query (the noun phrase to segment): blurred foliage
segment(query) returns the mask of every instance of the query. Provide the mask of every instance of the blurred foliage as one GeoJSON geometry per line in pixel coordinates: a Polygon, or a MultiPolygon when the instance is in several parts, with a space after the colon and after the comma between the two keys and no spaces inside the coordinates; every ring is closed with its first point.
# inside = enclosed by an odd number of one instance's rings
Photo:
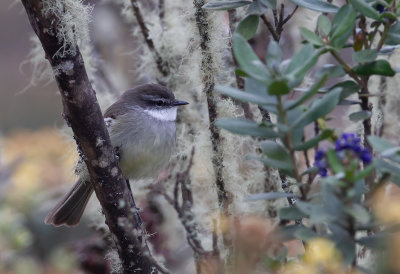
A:
{"type": "Polygon", "coordinates": [[[0,273],[71,273],[76,267],[76,260],[73,254],[64,247],[54,248],[48,245],[49,240],[54,242],[54,238],[41,242],[48,250],[42,254],[49,258],[44,265],[41,259],[41,254],[38,249],[40,234],[45,233],[50,237],[54,234],[46,233],[41,209],[51,193],[57,187],[69,184],[74,178],[71,168],[74,162],[73,155],[73,146],[67,143],[58,130],[54,129],[44,129],[36,131],[21,130],[9,133],[0,140],[0,174],[2,174],[0,183],[2,191],[0,202],[0,273]]]}
{"type": "Polygon", "coordinates": [[[62,137],[57,130],[48,129],[37,131],[27,131],[23,130],[10,133],[2,140],[2,148],[3,160],[5,165],[12,163],[14,161],[18,161],[18,165],[15,168],[10,178],[11,184],[7,194],[7,201],[17,208],[22,209],[29,206],[29,202],[35,199],[35,193],[39,192],[44,188],[58,186],[69,183],[74,180],[72,169],[74,165],[74,147],[66,142],[66,139],[62,137]]]}

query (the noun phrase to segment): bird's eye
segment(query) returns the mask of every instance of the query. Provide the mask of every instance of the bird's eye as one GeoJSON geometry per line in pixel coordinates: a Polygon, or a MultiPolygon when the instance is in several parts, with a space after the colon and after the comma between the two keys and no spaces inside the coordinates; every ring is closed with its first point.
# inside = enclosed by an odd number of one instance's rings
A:
{"type": "Polygon", "coordinates": [[[156,103],[157,106],[161,106],[165,103],[161,100],[157,100],[156,103]]]}

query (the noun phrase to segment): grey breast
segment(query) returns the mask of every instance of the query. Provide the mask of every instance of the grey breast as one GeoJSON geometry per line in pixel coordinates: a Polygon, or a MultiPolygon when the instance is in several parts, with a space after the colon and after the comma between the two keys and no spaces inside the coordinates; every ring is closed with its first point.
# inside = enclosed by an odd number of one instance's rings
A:
{"type": "Polygon", "coordinates": [[[161,170],[167,165],[175,147],[175,132],[176,134],[175,122],[171,121],[161,121],[149,116],[145,113],[136,111],[131,111],[125,114],[118,116],[118,123],[114,123],[108,128],[113,146],[119,147],[120,153],[120,162],[121,168],[125,176],[129,178],[136,179],[152,177],[156,177],[161,170]]]}

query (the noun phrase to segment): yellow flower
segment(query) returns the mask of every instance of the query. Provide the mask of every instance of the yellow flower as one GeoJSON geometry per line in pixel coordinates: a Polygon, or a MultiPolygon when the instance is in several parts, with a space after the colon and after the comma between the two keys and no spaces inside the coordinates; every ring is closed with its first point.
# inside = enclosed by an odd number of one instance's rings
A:
{"type": "Polygon", "coordinates": [[[287,265],[284,269],[282,273],[285,274],[319,274],[318,269],[314,266],[305,264],[304,262],[298,262],[296,263],[292,263],[287,265]]]}
{"type": "Polygon", "coordinates": [[[399,187],[392,185],[388,186],[380,189],[374,196],[372,200],[372,205],[374,212],[379,219],[383,222],[387,224],[395,224],[400,222],[400,201],[398,197],[400,191],[399,187]]]}
{"type": "Polygon", "coordinates": [[[327,239],[323,238],[316,238],[311,241],[306,248],[306,252],[303,256],[303,259],[306,264],[313,265],[336,265],[340,264],[341,260],[340,254],[331,241],[327,239]]]}

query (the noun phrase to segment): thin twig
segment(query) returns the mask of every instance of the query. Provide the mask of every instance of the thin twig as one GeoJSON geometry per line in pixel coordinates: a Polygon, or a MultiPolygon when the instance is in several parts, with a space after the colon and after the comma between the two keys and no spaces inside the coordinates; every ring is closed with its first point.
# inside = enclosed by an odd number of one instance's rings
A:
{"type": "Polygon", "coordinates": [[[387,34],[393,22],[393,20],[388,20],[384,25],[384,29],[382,33],[381,37],[378,43],[376,50],[379,52],[384,44],[387,34]]]}
{"type": "Polygon", "coordinates": [[[263,14],[260,16],[262,20],[268,29],[271,34],[273,38],[276,42],[279,42],[282,34],[284,25],[291,19],[296,12],[298,8],[298,6],[296,6],[293,10],[286,18],[284,16],[285,6],[282,2],[279,14],[279,16],[277,10],[273,10],[273,13],[274,25],[270,22],[269,21],[265,15],[263,14]]]}
{"type": "Polygon", "coordinates": [[[262,20],[268,29],[273,38],[276,42],[279,42],[280,38],[278,34],[277,34],[275,29],[274,27],[268,20],[264,14],[263,14],[260,16],[262,20]]]}
{"type": "Polygon", "coordinates": [[[298,6],[296,6],[290,14],[282,21],[282,25],[286,24],[293,16],[296,12],[298,10],[298,6]]]}
{"type": "Polygon", "coordinates": [[[159,10],[159,16],[161,24],[164,29],[165,25],[165,0],[159,0],[158,8],[159,10]]]}
{"type": "Polygon", "coordinates": [[[142,14],[138,4],[137,0],[131,0],[132,7],[136,18],[142,33],[144,39],[149,49],[152,53],[154,57],[158,69],[163,76],[168,76],[170,73],[169,64],[164,60],[163,59],[155,47],[153,40],[146,25],[142,14]]]}
{"type": "Polygon", "coordinates": [[[338,62],[343,68],[348,75],[352,78],[362,87],[366,86],[365,85],[365,84],[358,76],[347,64],[338,54],[336,51],[332,50],[331,53],[332,55],[338,62]]]}

